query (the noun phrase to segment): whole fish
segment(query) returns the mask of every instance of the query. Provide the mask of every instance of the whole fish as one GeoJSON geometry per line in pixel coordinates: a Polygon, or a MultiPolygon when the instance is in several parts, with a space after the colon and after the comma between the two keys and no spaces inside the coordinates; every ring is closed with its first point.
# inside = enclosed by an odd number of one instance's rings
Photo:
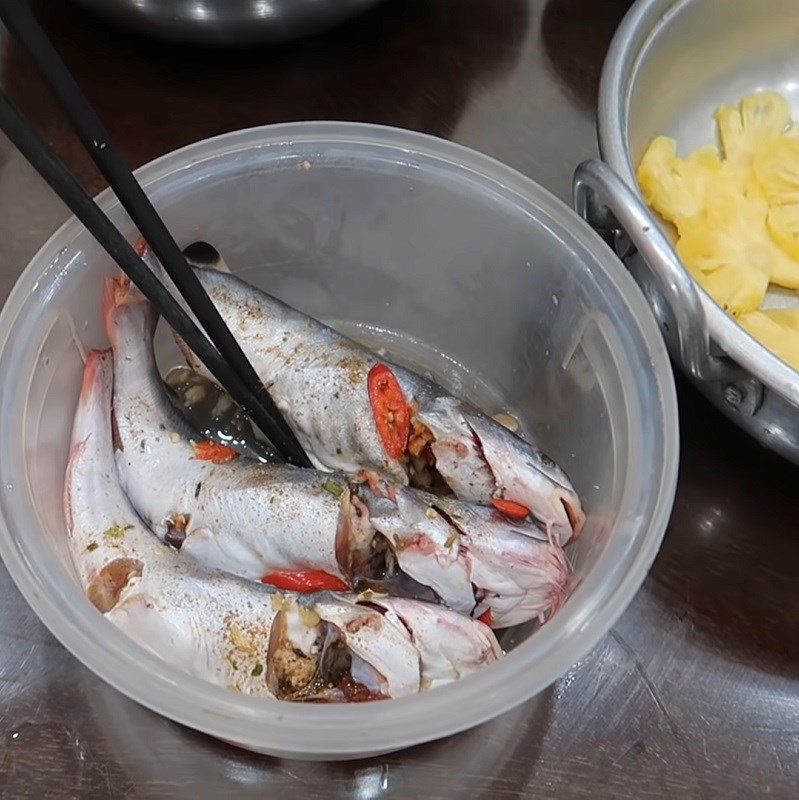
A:
{"type": "Polygon", "coordinates": [[[135,509],[159,538],[206,566],[286,589],[372,590],[440,602],[461,613],[484,617],[497,627],[547,616],[560,605],[566,591],[569,569],[560,547],[548,541],[546,532],[530,521],[514,523],[494,509],[478,507],[385,482],[371,472],[354,477],[282,465],[263,465],[208,442],[201,442],[168,402],[152,350],[157,314],[138,292],[120,281],[108,281],[106,295],[106,324],[115,362],[114,421],[116,456],[120,480],[135,509]]]}
{"type": "MultiPolygon", "coordinates": [[[[551,458],[474,407],[448,394],[443,388],[413,372],[383,360],[354,341],[228,273],[199,267],[194,270],[316,468],[351,473],[361,469],[373,470],[395,482],[406,484],[411,476],[430,484],[440,480],[462,500],[495,506],[513,520],[534,516],[561,546],[581,529],[585,518],[579,498],[566,474],[551,458]]],[[[196,370],[204,367],[180,341],[188,361],[196,370]]],[[[146,246],[141,252],[155,271],[161,267],[146,246]]]]}
{"type": "Polygon", "coordinates": [[[65,482],[65,511],[71,551],[86,594],[95,607],[138,643],[185,672],[246,693],[270,695],[289,700],[352,701],[400,697],[456,679],[496,660],[502,653],[489,627],[445,609],[414,601],[396,601],[368,595],[368,601],[327,593],[298,597],[203,568],[157,540],[140,521],[118,484],[111,438],[112,359],[109,352],[90,352],[73,429],[72,446],[65,482]]]}

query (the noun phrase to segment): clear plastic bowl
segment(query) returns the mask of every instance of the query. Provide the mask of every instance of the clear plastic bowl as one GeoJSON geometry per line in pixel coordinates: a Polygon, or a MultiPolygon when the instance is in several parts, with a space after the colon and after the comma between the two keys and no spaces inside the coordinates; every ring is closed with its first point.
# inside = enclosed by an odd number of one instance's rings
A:
{"type": "MultiPolygon", "coordinates": [[[[297,123],[239,131],[193,145],[146,165],[137,173],[181,245],[200,239],[215,244],[233,270],[307,312],[436,373],[458,391],[480,402],[490,413],[509,410],[571,476],[589,511],[584,533],[571,549],[578,585],[563,609],[541,629],[531,625],[509,631],[501,639],[509,654],[495,665],[446,687],[406,699],[356,705],[300,705],[247,697],[182,674],[130,641],[99,615],[83,596],[68,554],[61,503],[62,482],[85,350],[106,344],[100,320],[101,277],[116,271],[104,253],[75,219],[68,221],[38,253],[19,280],[0,316],[0,552],[12,577],[34,610],[59,640],[91,670],[131,698],[183,724],[259,752],[303,758],[353,758],[389,751],[467,729],[524,701],[556,680],[600,640],[634,596],[657,552],[673,504],[678,462],[678,427],[674,384],[662,339],[639,290],[609,248],[572,211],[532,181],[491,159],[448,142],[411,132],[357,124],[297,123]]],[[[119,227],[133,238],[132,225],[110,192],[98,201],[119,227]]]]}

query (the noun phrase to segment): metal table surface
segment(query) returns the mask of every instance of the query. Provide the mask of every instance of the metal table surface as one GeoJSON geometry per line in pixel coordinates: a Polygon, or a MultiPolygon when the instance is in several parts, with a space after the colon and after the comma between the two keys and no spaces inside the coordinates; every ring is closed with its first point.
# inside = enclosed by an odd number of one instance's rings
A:
{"type": "MultiPolygon", "coordinates": [[[[190,798],[298,796],[366,800],[401,797],[709,797],[796,796],[799,773],[799,541],[796,522],[798,470],[764,451],[715,414],[692,389],[680,384],[683,437],[682,470],[675,511],[661,552],[641,592],[603,643],[549,690],[495,721],[453,738],[366,762],[313,764],[249,755],[157,717],[104,685],[63,649],[35,617],[0,566],[0,794],[4,798],[190,798]]],[[[109,27],[60,0],[38,3],[43,21],[133,166],[198,139],[254,124],[308,118],[355,119],[408,127],[447,137],[484,151],[533,177],[565,200],[574,164],[595,152],[594,103],[604,50],[628,3],[617,0],[453,0],[388,2],[348,25],[312,41],[240,52],[182,49],[140,39],[109,27]]],[[[0,289],[3,299],[32,254],[66,216],[66,211],[5,140],[0,138],[0,289]]],[[[0,37],[1,83],[93,191],[103,186],[19,47],[0,37]]]]}

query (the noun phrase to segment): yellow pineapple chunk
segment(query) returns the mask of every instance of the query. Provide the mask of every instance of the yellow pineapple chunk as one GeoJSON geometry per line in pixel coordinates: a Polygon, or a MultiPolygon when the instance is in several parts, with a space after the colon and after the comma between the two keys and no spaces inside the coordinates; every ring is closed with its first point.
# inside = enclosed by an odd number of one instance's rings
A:
{"type": "Polygon", "coordinates": [[[683,159],[677,156],[675,140],[660,136],[649,145],[636,173],[644,198],[651,207],[678,229],[677,253],[696,280],[724,310],[736,317],[746,330],[786,362],[799,369],[799,307],[760,310],[770,282],[791,289],[799,289],[799,123],[792,121],[787,101],[775,92],[763,92],[744,97],[737,106],[721,106],[715,114],[723,159],[713,146],[701,148],[683,159]]]}
{"type": "Polygon", "coordinates": [[[791,257],[799,260],[799,138],[780,137],[762,142],[755,154],[753,161],[753,168],[757,181],[770,205],[767,222],[769,232],[776,243],[791,257]]]}
{"type": "Polygon", "coordinates": [[[737,319],[743,328],[781,359],[795,368],[799,370],[799,333],[796,329],[784,326],[775,321],[771,314],[758,311],[753,311],[742,315],[737,319]]]}
{"type": "Polygon", "coordinates": [[[681,220],[699,214],[704,208],[707,182],[721,170],[721,162],[715,147],[710,146],[698,149],[684,160],[676,155],[676,142],[668,137],[661,136],[652,141],[642,159],[637,171],[637,178],[646,202],[668,221],[678,225],[681,220]]]}
{"type": "Polygon", "coordinates": [[[768,278],[764,273],[734,265],[724,265],[716,269],[706,272],[691,271],[695,279],[724,311],[734,316],[757,309],[763,301],[768,287],[768,278]]]}
{"type": "Polygon", "coordinates": [[[786,254],[795,259],[799,259],[799,205],[772,205],[768,211],[767,226],[773,239],[783,250],[786,254]]]}
{"type": "Polygon", "coordinates": [[[799,307],[786,307],[767,309],[763,311],[770,319],[784,327],[799,332],[799,307]]]}
{"type": "Polygon", "coordinates": [[[759,92],[743,98],[738,106],[725,105],[718,108],[715,114],[719,136],[725,160],[736,163],[747,168],[759,144],[768,139],[772,139],[785,133],[791,123],[790,108],[785,98],[774,92],[759,92]]]}
{"type": "Polygon", "coordinates": [[[799,288],[799,262],[792,259],[776,245],[769,235],[766,225],[768,205],[760,196],[747,197],[735,192],[709,196],[705,213],[683,222],[676,252],[694,272],[709,273],[723,266],[731,265],[762,273],[771,281],[787,288],[799,288]]]}
{"type": "Polygon", "coordinates": [[[760,144],[755,153],[752,164],[755,176],[769,203],[779,205],[799,205],[799,138],[778,137],[766,140],[760,144]]]}

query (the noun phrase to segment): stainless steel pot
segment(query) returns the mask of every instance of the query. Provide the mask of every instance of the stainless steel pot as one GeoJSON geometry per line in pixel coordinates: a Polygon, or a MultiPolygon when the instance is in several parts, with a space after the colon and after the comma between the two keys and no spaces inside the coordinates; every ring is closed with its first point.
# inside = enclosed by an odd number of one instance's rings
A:
{"type": "Polygon", "coordinates": [[[246,44],[282,41],[318,32],[336,24],[377,2],[377,0],[78,0],[81,4],[104,16],[149,34],[164,38],[194,43],[215,44],[246,44]]]}
{"type": "MultiPolygon", "coordinates": [[[[795,111],[799,111],[799,9],[793,0],[638,0],[626,15],[613,40],[603,68],[598,113],[599,148],[605,163],[591,160],[578,166],[574,181],[575,208],[599,230],[612,234],[617,253],[624,259],[648,299],[673,358],[716,407],[762,443],[799,464],[799,374],[743,330],[691,278],[672,247],[668,231],[643,202],[633,173],[650,139],[660,134],[673,136],[684,153],[714,140],[713,110],[722,103],[737,103],[746,93],[769,88],[787,96],[795,111]]],[[[797,304],[797,294],[772,289],[766,305],[797,304]]]]}

